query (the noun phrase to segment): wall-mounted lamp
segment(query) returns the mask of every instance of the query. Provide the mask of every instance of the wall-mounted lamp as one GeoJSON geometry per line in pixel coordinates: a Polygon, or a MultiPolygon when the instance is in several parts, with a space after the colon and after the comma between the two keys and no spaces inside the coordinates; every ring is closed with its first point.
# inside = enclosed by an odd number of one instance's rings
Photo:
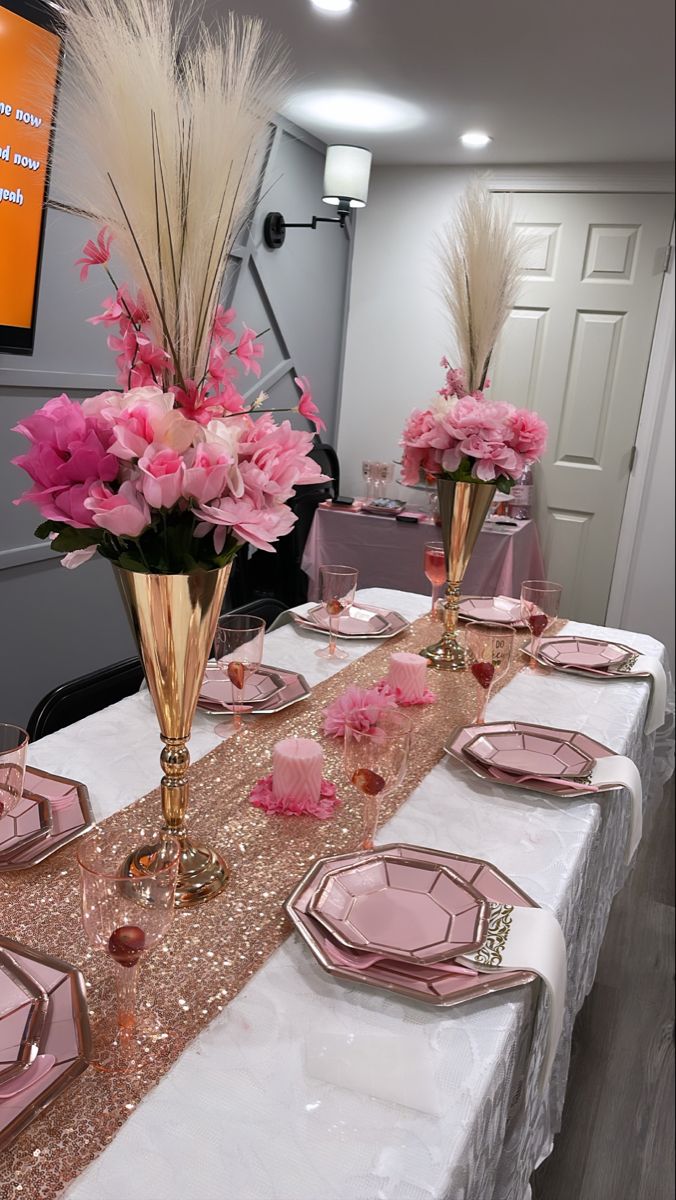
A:
{"type": "Polygon", "coordinates": [[[337,207],[337,217],[327,218],[314,216],[309,223],[287,223],[280,212],[269,212],[264,219],[263,232],[265,244],[272,249],[280,248],[284,244],[287,228],[317,228],[318,223],[337,223],[342,228],[351,209],[365,207],[367,202],[372,153],[361,147],[342,145],[335,145],[327,147],[323,186],[323,202],[337,207]]]}

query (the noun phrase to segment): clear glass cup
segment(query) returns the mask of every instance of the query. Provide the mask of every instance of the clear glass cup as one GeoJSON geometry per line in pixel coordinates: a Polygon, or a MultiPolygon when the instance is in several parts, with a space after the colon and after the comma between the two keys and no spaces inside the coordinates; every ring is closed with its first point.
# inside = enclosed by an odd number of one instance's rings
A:
{"type": "Polygon", "coordinates": [[[166,834],[145,830],[128,840],[97,826],[77,847],[77,859],[80,870],[83,926],[91,948],[108,956],[115,973],[116,1006],[114,1014],[110,1013],[106,992],[91,1006],[92,1024],[92,1050],[90,1060],[95,1067],[110,1074],[141,1073],[148,1051],[170,1037],[149,1008],[139,1017],[137,1003],[137,981],[140,962],[163,938],[173,919],[175,890],[180,856],[180,842],[166,834]],[[143,843],[155,849],[143,860],[143,876],[131,877],[127,870],[133,846],[143,843]]]}
{"type": "Polygon", "coordinates": [[[329,641],[327,646],[317,650],[316,655],[321,658],[334,659],[345,659],[349,657],[346,652],[340,649],[335,642],[339,616],[350,607],[354,600],[357,587],[358,575],[357,569],[342,565],[328,565],[320,567],[320,595],[327,612],[329,628],[329,641]]]}
{"type": "Polygon", "coordinates": [[[514,630],[510,628],[495,628],[476,622],[467,622],[464,627],[464,640],[469,660],[469,668],[478,686],[478,705],[474,724],[481,724],[485,722],[486,708],[494,685],[502,679],[509,669],[514,653],[514,630]]]}
{"type": "Polygon", "coordinates": [[[437,615],[436,607],[437,599],[437,589],[445,584],[447,579],[445,555],[443,543],[439,542],[427,542],[424,547],[424,574],[432,586],[431,605],[430,615],[437,615]]]}
{"type": "Polygon", "coordinates": [[[368,460],[364,460],[362,463],[362,475],[365,485],[365,495],[367,500],[371,499],[373,495],[373,469],[374,465],[372,461],[368,460]]]}
{"type": "Polygon", "coordinates": [[[29,736],[25,729],[12,724],[0,723],[0,818],[11,813],[19,803],[23,795],[23,791],[29,736]]]}
{"type": "Polygon", "coordinates": [[[214,639],[214,656],[219,668],[232,685],[233,697],[233,724],[221,723],[214,728],[219,735],[226,736],[234,730],[236,736],[240,733],[243,723],[243,713],[249,710],[243,699],[246,680],[261,664],[264,647],[265,623],[261,617],[245,614],[224,614],[219,620],[214,639]]]}
{"type": "Polygon", "coordinates": [[[383,798],[404,782],[407,772],[413,726],[411,720],[401,713],[385,711],[379,718],[376,725],[368,732],[358,732],[349,728],[345,728],[343,753],[344,771],[349,782],[361,792],[364,801],[361,849],[368,850],[373,848],[383,798]]]}
{"type": "Polygon", "coordinates": [[[558,616],[563,585],[545,580],[528,580],[523,582],[520,596],[521,614],[523,621],[527,624],[532,636],[531,651],[531,668],[537,669],[536,659],[542,639],[558,616]]]}

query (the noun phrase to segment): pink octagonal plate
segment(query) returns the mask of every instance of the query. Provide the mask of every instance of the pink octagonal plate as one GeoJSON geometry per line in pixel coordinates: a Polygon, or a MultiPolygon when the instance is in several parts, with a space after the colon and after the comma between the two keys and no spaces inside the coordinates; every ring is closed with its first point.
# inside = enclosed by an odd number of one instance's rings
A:
{"type": "Polygon", "coordinates": [[[521,610],[520,601],[512,597],[498,596],[496,597],[466,597],[461,599],[459,614],[461,618],[493,625],[525,626],[521,616],[521,610]]]}
{"type": "Polygon", "coordinates": [[[25,843],[19,839],[14,845],[6,847],[0,858],[0,872],[9,872],[29,868],[39,863],[92,828],[94,821],[88,790],[82,783],[28,766],[25,772],[24,793],[29,800],[47,802],[51,821],[50,828],[39,839],[25,843]]]}
{"type": "Polygon", "coordinates": [[[0,871],[4,860],[11,859],[14,854],[27,851],[45,838],[52,828],[52,818],[48,798],[24,791],[21,799],[13,811],[0,817],[0,871]]]}
{"type": "Polygon", "coordinates": [[[571,667],[592,670],[603,670],[611,667],[616,668],[625,663],[631,656],[631,652],[615,644],[591,639],[557,638],[540,643],[540,658],[551,664],[562,667],[571,667]]]}
{"type": "Polygon", "coordinates": [[[588,775],[593,766],[593,759],[583,751],[563,738],[545,732],[499,731],[489,729],[467,742],[463,752],[488,767],[519,776],[526,775],[562,779],[578,779],[588,775]]]}
{"type": "Polygon", "coordinates": [[[251,672],[245,679],[241,697],[235,698],[233,686],[222,670],[212,662],[207,667],[199,699],[202,704],[216,705],[225,708],[232,708],[235,703],[265,707],[280,692],[284,685],[284,680],[273,670],[263,667],[251,672]]]}
{"type": "Polygon", "coordinates": [[[310,911],[340,943],[350,948],[416,963],[434,963],[469,951],[466,947],[478,948],[484,940],[488,914],[486,901],[473,887],[447,867],[437,863],[404,860],[400,856],[370,855],[368,861],[338,868],[326,877],[310,904],[310,911]]]}
{"type": "MultiPolygon", "coordinates": [[[[495,992],[512,989],[534,981],[535,976],[530,972],[502,970],[459,973],[452,962],[433,964],[411,963],[352,950],[346,951],[318,921],[309,910],[310,903],[325,878],[340,865],[347,866],[366,861],[370,856],[358,853],[331,857],[314,863],[285,903],[286,912],[318,963],[328,974],[352,983],[359,983],[435,1006],[449,1007],[475,1000],[495,992]]],[[[468,882],[486,899],[495,903],[531,907],[538,906],[496,867],[483,860],[407,844],[387,844],[375,852],[412,860],[436,863],[447,867],[468,882]]]]}
{"type": "Polygon", "coordinates": [[[14,957],[8,952],[0,948],[0,1087],[18,1077],[22,1077],[38,1054],[41,1035],[48,1009],[48,998],[42,987],[24,971],[14,957]]]}

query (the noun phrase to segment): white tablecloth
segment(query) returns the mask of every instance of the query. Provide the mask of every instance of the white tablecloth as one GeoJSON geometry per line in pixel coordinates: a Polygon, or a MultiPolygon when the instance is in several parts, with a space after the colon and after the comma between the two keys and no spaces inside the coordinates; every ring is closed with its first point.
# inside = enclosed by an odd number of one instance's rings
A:
{"type": "MultiPolygon", "coordinates": [[[[531,1171],[550,1150],[562,1109],[573,1019],[591,985],[612,897],[624,880],[622,857],[628,822],[627,797],[613,792],[600,800],[556,801],[483,782],[441,761],[382,831],[381,840],[404,840],[490,858],[560,920],[568,945],[570,977],[565,1026],[549,1094],[540,1100],[534,1083],[542,1048],[541,1017],[533,1035],[534,987],[445,1011],[336,981],[324,974],[296,935],[287,940],[221,1015],[204,1030],[128,1120],[106,1151],[65,1191],[69,1200],[334,1200],[525,1200],[531,1171]],[[308,1031],[380,1037],[385,1058],[394,1050],[431,1067],[440,1103],[436,1116],[313,1079],[304,1068],[308,1031]]],[[[489,718],[537,720],[584,731],[637,761],[647,797],[667,777],[666,752],[654,758],[654,739],[642,735],[649,685],[629,680],[606,685],[571,677],[521,673],[490,703],[489,718]]],[[[87,782],[97,817],[105,816],[154,787],[158,778],[156,723],[147,694],[138,694],[32,746],[31,763],[87,782]]],[[[265,661],[302,670],[312,685],[334,672],[336,666],[315,657],[317,638],[288,625],[268,637],[265,661]]],[[[388,604],[412,618],[426,611],[426,597],[371,589],[359,594],[364,602],[388,604]]],[[[195,759],[217,744],[213,719],[199,714],[190,749],[195,759]]],[[[621,640],[644,653],[665,657],[662,646],[647,636],[622,632],[621,640]]],[[[368,651],[373,642],[349,644],[352,659],[368,651]]],[[[574,623],[569,628],[588,635],[594,628],[574,623]]]]}

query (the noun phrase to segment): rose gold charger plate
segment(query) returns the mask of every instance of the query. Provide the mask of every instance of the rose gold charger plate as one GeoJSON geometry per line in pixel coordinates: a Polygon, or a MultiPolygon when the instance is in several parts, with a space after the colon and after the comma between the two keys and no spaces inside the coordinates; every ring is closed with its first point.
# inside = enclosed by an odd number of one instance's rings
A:
{"type": "Polygon", "coordinates": [[[37,865],[93,827],[94,819],[87,787],[78,781],[55,775],[30,766],[26,770],[22,800],[13,812],[0,818],[0,873],[21,870],[37,865]]]}
{"type": "Polygon", "coordinates": [[[0,961],[10,961],[20,974],[46,1002],[38,1034],[33,1043],[29,1061],[22,1064],[22,1070],[10,1079],[0,1079],[0,1151],[5,1150],[24,1128],[58,1096],[79,1075],[86,1069],[90,1050],[90,1034],[84,984],[80,971],[63,961],[0,936],[0,961]]]}
{"type": "MultiPolygon", "coordinates": [[[[387,954],[362,944],[359,950],[341,942],[317,916],[329,879],[357,879],[368,871],[370,864],[386,861],[390,871],[398,858],[409,867],[424,864],[429,894],[433,894],[442,877],[453,882],[461,881],[466,892],[462,901],[472,913],[474,936],[483,938],[485,912],[481,905],[504,904],[535,908],[539,906],[496,867],[485,860],[412,845],[395,843],[382,846],[371,852],[332,856],[314,863],[286,901],[286,912],[320,966],[334,977],[382,989],[428,1004],[447,1007],[467,1002],[492,993],[521,986],[534,980],[536,976],[528,971],[483,970],[479,973],[455,963],[452,956],[436,962],[417,961],[410,957],[410,944],[402,959],[393,957],[391,943],[409,940],[410,924],[404,940],[397,929],[397,909],[391,907],[389,917],[377,912],[374,919],[380,947],[387,947],[387,954]]],[[[432,926],[439,927],[439,912],[425,914],[417,909],[414,940],[430,938],[424,926],[431,914],[432,926]]],[[[451,899],[450,893],[444,897],[444,907],[455,912],[459,903],[459,894],[451,899]]],[[[380,883],[369,878],[364,892],[371,896],[379,894],[380,883]]]]}
{"type": "Polygon", "coordinates": [[[638,652],[618,642],[571,636],[560,636],[553,638],[541,638],[537,653],[533,653],[532,642],[527,642],[522,651],[543,667],[569,674],[611,680],[634,678],[652,678],[648,672],[633,672],[633,668],[639,657],[638,652]]]}
{"type": "Polygon", "coordinates": [[[614,755],[614,751],[601,743],[579,732],[524,722],[498,722],[489,724],[458,727],[452,731],[443,749],[450,758],[466,767],[481,779],[529,790],[548,793],[558,798],[578,798],[582,795],[612,789],[611,785],[589,786],[587,792],[573,786],[573,780],[587,779],[590,761],[593,769],[594,760],[614,755]],[[565,767],[569,774],[548,775],[542,773],[540,778],[533,778],[538,772],[529,769],[521,770],[517,765],[512,769],[508,766],[497,767],[498,776],[493,775],[491,763],[484,754],[481,759],[472,754],[472,743],[488,738],[517,735],[520,744],[516,752],[522,753],[523,737],[537,739],[537,752],[544,752],[547,757],[562,754],[569,755],[569,762],[579,764],[584,771],[583,777],[573,773],[575,768],[565,767]]]}
{"type": "MultiPolygon", "coordinates": [[[[281,711],[310,695],[311,689],[303,676],[296,672],[270,666],[260,665],[245,682],[245,697],[240,706],[253,715],[265,715],[281,711]]],[[[223,671],[214,663],[210,663],[207,667],[203,684],[198,701],[198,708],[211,715],[220,716],[233,713],[233,688],[223,671]]]]}
{"type": "Polygon", "coordinates": [[[470,596],[460,598],[459,619],[471,621],[493,626],[505,625],[511,628],[526,628],[526,623],[522,620],[520,601],[515,598],[502,596],[492,597],[470,596]]]}
{"type": "MultiPolygon", "coordinates": [[[[379,608],[365,604],[354,604],[337,618],[335,636],[342,639],[386,639],[394,637],[410,627],[410,623],[399,612],[379,608]]],[[[325,604],[317,604],[305,614],[293,613],[293,621],[302,628],[328,635],[329,631],[329,618],[325,604]]]]}

